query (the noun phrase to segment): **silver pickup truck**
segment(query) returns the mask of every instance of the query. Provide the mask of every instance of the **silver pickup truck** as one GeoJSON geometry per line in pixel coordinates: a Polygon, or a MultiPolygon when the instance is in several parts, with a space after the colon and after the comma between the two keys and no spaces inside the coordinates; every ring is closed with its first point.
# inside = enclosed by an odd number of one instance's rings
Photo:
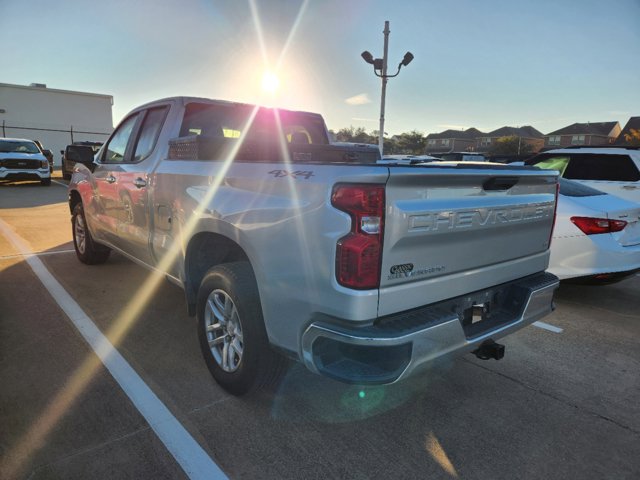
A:
{"type": "Polygon", "coordinates": [[[161,274],[184,289],[190,315],[195,315],[202,352],[213,377],[228,391],[238,395],[275,383],[291,358],[302,362],[312,371],[345,382],[364,384],[392,383],[408,377],[438,358],[473,350],[480,358],[501,358],[504,349],[493,341],[551,313],[558,279],[546,272],[557,194],[557,172],[492,164],[436,163],[409,165],[378,164],[379,151],[359,145],[331,145],[322,116],[205,99],[180,97],[161,100],[139,107],[126,116],[92,161],[76,165],[68,190],[74,243],[79,260],[88,264],[103,263],[113,250],[161,274]]]}

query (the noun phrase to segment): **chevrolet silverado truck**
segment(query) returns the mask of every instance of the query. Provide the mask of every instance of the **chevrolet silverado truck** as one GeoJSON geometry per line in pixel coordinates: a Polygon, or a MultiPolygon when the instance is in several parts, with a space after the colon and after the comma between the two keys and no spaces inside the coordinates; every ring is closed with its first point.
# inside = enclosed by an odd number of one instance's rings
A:
{"type": "Polygon", "coordinates": [[[196,316],[200,347],[211,374],[224,389],[238,395],[276,384],[290,359],[298,360],[312,371],[343,382],[362,384],[387,384],[406,379],[437,359],[471,351],[481,358],[501,358],[504,349],[494,341],[551,313],[558,279],[546,272],[557,197],[557,172],[535,168],[461,162],[413,164],[378,164],[379,150],[359,145],[332,145],[321,115],[196,98],[179,97],[160,100],[137,108],[127,115],[92,161],[76,164],[68,190],[74,246],[81,263],[102,264],[113,250],[162,275],[184,290],[189,313],[196,316]]]}

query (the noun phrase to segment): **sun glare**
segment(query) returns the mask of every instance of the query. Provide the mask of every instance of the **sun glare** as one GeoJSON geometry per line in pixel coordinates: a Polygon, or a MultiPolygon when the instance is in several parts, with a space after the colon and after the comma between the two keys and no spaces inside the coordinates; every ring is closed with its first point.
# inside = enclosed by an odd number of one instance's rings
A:
{"type": "Polygon", "coordinates": [[[276,74],[270,71],[265,71],[262,78],[262,90],[270,94],[274,94],[278,88],[280,83],[279,79],[276,74]]]}

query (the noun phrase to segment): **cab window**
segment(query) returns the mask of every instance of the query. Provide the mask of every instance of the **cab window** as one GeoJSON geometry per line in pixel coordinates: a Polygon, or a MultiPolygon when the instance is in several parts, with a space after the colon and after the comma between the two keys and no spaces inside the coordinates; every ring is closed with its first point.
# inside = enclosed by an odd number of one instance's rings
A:
{"type": "Polygon", "coordinates": [[[104,163],[122,163],[126,161],[127,150],[127,146],[136,125],[140,113],[135,113],[122,122],[109,141],[105,149],[105,153],[103,159],[104,163]]]}
{"type": "Polygon", "coordinates": [[[137,162],[142,160],[150,155],[154,148],[165,120],[168,109],[168,105],[162,107],[152,108],[147,111],[140,131],[134,153],[133,162],[137,162]]]}

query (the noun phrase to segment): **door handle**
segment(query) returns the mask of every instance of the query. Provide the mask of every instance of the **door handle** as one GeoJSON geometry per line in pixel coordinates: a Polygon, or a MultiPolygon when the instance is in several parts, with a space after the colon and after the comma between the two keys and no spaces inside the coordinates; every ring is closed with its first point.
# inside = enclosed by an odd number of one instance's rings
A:
{"type": "Polygon", "coordinates": [[[105,176],[105,181],[111,184],[116,182],[116,178],[114,176],[110,175],[106,177],[105,176]]]}
{"type": "Polygon", "coordinates": [[[139,177],[140,178],[136,178],[133,183],[137,188],[141,188],[146,187],[147,184],[145,180],[139,177]]]}
{"type": "Polygon", "coordinates": [[[621,188],[628,190],[634,190],[639,188],[638,186],[632,185],[625,185],[621,188]]]}

